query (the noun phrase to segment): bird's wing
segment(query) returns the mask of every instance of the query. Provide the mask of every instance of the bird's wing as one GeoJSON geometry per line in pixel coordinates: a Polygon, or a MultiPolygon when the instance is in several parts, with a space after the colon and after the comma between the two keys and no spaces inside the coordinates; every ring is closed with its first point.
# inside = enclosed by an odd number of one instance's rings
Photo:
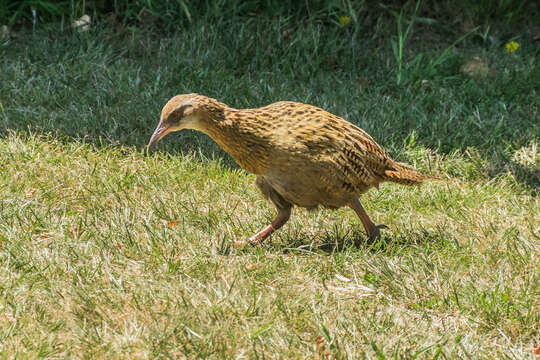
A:
{"type": "Polygon", "coordinates": [[[342,165],[351,167],[358,181],[364,184],[378,187],[379,182],[381,182],[385,170],[388,169],[392,161],[386,152],[364,131],[353,124],[347,123],[343,141],[343,148],[341,152],[340,161],[342,165]]]}
{"type": "Polygon", "coordinates": [[[358,192],[372,186],[377,187],[385,171],[392,161],[383,149],[363,130],[340,117],[314,106],[290,102],[280,102],[271,105],[273,117],[272,123],[274,127],[272,131],[271,142],[278,148],[282,149],[285,157],[292,158],[301,158],[304,163],[311,163],[326,172],[327,180],[333,182],[334,186],[338,183],[349,192],[358,192]]]}
{"type": "Polygon", "coordinates": [[[310,121],[311,126],[304,126],[294,129],[293,133],[297,134],[296,141],[304,145],[312,157],[318,158],[333,169],[328,169],[329,175],[342,182],[342,186],[349,192],[355,192],[359,190],[364,190],[368,187],[373,186],[378,187],[386,170],[392,162],[387,153],[365,131],[341,118],[332,114],[325,112],[319,116],[323,119],[317,119],[317,112],[310,121]]]}

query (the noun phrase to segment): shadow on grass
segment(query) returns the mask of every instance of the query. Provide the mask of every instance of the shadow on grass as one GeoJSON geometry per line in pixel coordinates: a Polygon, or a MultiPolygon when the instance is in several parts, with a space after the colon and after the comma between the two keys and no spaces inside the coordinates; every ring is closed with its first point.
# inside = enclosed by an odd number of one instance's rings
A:
{"type": "MultiPolygon", "coordinates": [[[[279,241],[277,237],[271,238],[261,245],[247,245],[239,250],[249,253],[257,247],[265,247],[276,251],[297,256],[302,255],[325,254],[330,255],[336,253],[358,250],[374,253],[383,253],[388,255],[392,255],[405,250],[410,247],[421,246],[435,250],[450,245],[455,246],[454,237],[442,228],[439,227],[433,230],[422,229],[417,231],[409,232],[400,232],[394,235],[382,233],[381,238],[370,240],[362,230],[354,229],[342,235],[338,234],[327,233],[319,236],[311,237],[301,234],[296,234],[296,236],[286,235],[283,241],[279,241]]],[[[231,254],[232,246],[228,239],[222,238],[219,245],[219,252],[222,256],[231,254]]]]}
{"type": "Polygon", "coordinates": [[[540,195],[540,167],[532,169],[514,161],[510,160],[509,164],[510,171],[513,175],[517,182],[522,184],[527,187],[530,191],[531,196],[536,196],[540,195]]]}

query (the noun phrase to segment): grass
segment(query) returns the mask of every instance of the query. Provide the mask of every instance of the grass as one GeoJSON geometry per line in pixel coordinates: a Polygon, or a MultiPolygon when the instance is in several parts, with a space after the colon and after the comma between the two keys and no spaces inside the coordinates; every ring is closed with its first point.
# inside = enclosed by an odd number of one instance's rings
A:
{"type": "MultiPolygon", "coordinates": [[[[363,34],[358,26],[336,26],[262,19],[212,28],[202,21],[171,37],[129,29],[120,34],[105,26],[97,26],[89,33],[61,32],[55,25],[32,33],[21,32],[1,44],[0,68],[0,358],[380,358],[485,358],[534,359],[533,350],[540,342],[540,230],[537,169],[539,165],[539,45],[525,35],[518,35],[519,50],[511,55],[504,52],[505,35],[496,33],[493,43],[471,36],[454,47],[427,82],[418,81],[396,86],[396,67],[385,31],[393,34],[394,24],[363,34]],[[379,242],[367,242],[357,219],[351,210],[307,212],[295,208],[291,221],[264,246],[235,249],[230,244],[257,231],[272,218],[272,208],[255,189],[253,176],[245,173],[205,135],[187,131],[164,139],[155,152],[148,154],[143,149],[158,120],[159,109],[174,94],[194,91],[217,98],[235,107],[253,107],[285,99],[317,104],[360,125],[395,157],[444,179],[418,188],[386,185],[365,195],[362,202],[375,220],[390,227],[379,242]],[[460,73],[460,66],[475,55],[483,58],[492,69],[489,77],[469,77],[460,73]]],[[[403,59],[412,59],[420,52],[435,59],[463,33],[450,38],[421,27],[410,32],[403,59]]]]}

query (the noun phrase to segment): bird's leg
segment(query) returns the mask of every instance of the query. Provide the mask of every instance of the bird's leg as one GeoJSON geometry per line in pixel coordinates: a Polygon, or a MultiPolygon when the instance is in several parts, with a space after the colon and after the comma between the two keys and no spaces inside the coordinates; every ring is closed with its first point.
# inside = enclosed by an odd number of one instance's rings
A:
{"type": "Polygon", "coordinates": [[[287,208],[283,209],[280,209],[275,219],[268,225],[260,231],[249,238],[249,242],[256,243],[261,242],[269,236],[276,230],[282,227],[288,220],[290,216],[291,212],[291,208],[287,208]]]}
{"type": "Polygon", "coordinates": [[[236,246],[243,246],[249,243],[256,244],[260,243],[272,234],[276,230],[282,227],[288,220],[290,216],[291,212],[291,207],[285,207],[287,208],[278,209],[278,213],[275,219],[268,225],[258,232],[252,236],[247,240],[237,241],[233,244],[236,246]]]}
{"type": "Polygon", "coordinates": [[[362,205],[358,199],[350,200],[347,205],[354,210],[360,219],[363,225],[370,240],[378,239],[380,236],[380,229],[389,228],[385,225],[377,225],[372,222],[362,205]]]}

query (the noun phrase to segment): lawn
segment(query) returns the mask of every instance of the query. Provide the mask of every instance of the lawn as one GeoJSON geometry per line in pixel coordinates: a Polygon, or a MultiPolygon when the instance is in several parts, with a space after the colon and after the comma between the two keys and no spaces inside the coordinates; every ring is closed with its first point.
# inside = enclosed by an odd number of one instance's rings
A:
{"type": "Polygon", "coordinates": [[[56,25],[41,25],[35,32],[22,28],[0,42],[0,295],[0,358],[325,358],[534,359],[534,348],[540,345],[540,151],[540,43],[526,33],[472,34],[452,46],[467,31],[446,31],[418,25],[405,43],[403,79],[397,84],[397,62],[392,49],[396,24],[389,23],[366,34],[357,25],[308,23],[295,27],[282,20],[263,20],[212,25],[195,21],[188,29],[172,34],[99,24],[82,33],[56,25]],[[367,241],[361,223],[351,210],[294,211],[289,223],[261,246],[233,247],[232,243],[257,231],[272,219],[274,208],[259,195],[254,179],[204,134],[188,131],[169,135],[150,153],[144,148],[159,119],[160,109],[171,96],[196,91],[238,108],[262,106],[278,100],[293,100],[318,105],[366,129],[391,155],[443,180],[415,187],[387,184],[361,198],[373,221],[390,226],[379,241],[367,241]],[[488,72],[467,74],[460,70],[477,57],[488,72]],[[520,45],[516,52],[507,51],[505,45],[512,40],[520,45]]]}

